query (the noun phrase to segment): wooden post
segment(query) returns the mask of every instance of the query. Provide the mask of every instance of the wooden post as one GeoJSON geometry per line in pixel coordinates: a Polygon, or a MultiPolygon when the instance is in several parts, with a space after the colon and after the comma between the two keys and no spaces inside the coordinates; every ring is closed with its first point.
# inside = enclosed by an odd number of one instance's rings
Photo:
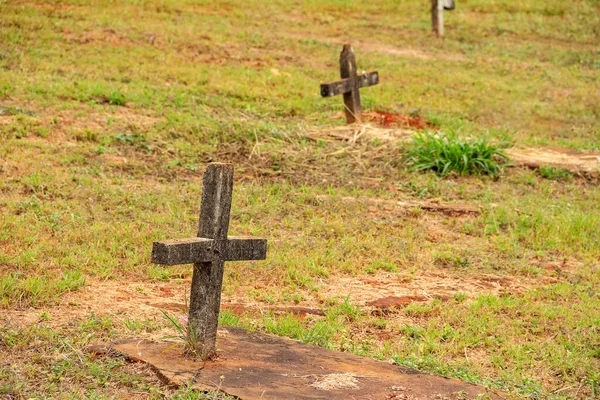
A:
{"type": "Polygon", "coordinates": [[[377,71],[357,75],[355,55],[351,45],[345,44],[340,55],[340,75],[342,80],[336,82],[321,84],[320,88],[322,97],[328,97],[340,94],[343,94],[345,108],[345,112],[347,123],[350,124],[360,120],[362,112],[359,89],[365,87],[375,85],[379,83],[379,77],[377,71]]]}
{"type": "Polygon", "coordinates": [[[204,360],[216,352],[216,337],[220,307],[222,282],[224,267],[224,260],[218,256],[224,253],[224,246],[228,231],[233,185],[233,166],[222,164],[209,165],[203,177],[203,185],[198,237],[213,239],[215,244],[212,260],[194,263],[190,296],[188,324],[188,339],[198,357],[204,360]]]}
{"type": "Polygon", "coordinates": [[[220,307],[222,283],[225,261],[246,260],[261,260],[266,258],[266,239],[227,238],[233,187],[233,165],[216,163],[209,165],[204,175],[198,237],[179,240],[171,240],[154,243],[152,254],[152,263],[170,265],[194,263],[188,321],[188,344],[195,355],[204,361],[216,352],[216,337],[220,307]]]}
{"type": "MultiPolygon", "coordinates": [[[[343,79],[350,79],[350,85],[353,89],[356,88],[356,66],[355,55],[351,45],[345,44],[340,55],[340,77],[343,79]]],[[[343,94],[346,118],[348,124],[354,123],[362,114],[362,110],[359,90],[352,90],[343,94]]]]}
{"type": "Polygon", "coordinates": [[[443,11],[444,9],[443,0],[431,0],[432,5],[431,9],[432,19],[432,29],[435,34],[439,37],[444,37],[444,24],[443,11]]]}

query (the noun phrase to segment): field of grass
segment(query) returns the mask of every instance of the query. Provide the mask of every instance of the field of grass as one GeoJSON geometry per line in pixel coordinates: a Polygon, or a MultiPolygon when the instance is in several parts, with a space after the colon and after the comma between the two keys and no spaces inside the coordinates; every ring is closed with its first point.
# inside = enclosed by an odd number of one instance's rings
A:
{"type": "Polygon", "coordinates": [[[0,1],[0,398],[199,398],[191,388],[165,388],[148,369],[117,358],[95,358],[84,351],[87,345],[125,337],[160,337],[174,334],[159,308],[137,308],[139,298],[158,286],[183,295],[192,275],[190,266],[165,268],[149,264],[152,241],[193,235],[196,230],[203,170],[210,161],[233,162],[237,168],[230,233],[269,238],[268,260],[226,264],[223,302],[247,304],[245,313],[223,312],[221,322],[296,338],[316,345],[385,360],[504,391],[508,398],[600,398],[600,192],[597,179],[579,177],[549,166],[536,170],[506,168],[497,177],[412,171],[405,162],[408,143],[361,139],[355,143],[308,137],[307,131],[325,131],[344,125],[341,98],[321,99],[318,83],[338,79],[338,57],[343,43],[353,43],[359,69],[380,71],[381,84],[361,91],[364,108],[423,117],[442,131],[520,146],[568,147],[577,150],[600,150],[600,2],[596,0],[463,0],[446,17],[446,38],[432,38],[427,1],[353,1],[323,0],[283,1],[142,1],[0,1]],[[383,315],[376,313],[358,291],[375,281],[425,298],[383,315]],[[479,216],[455,216],[383,206],[400,200],[474,204],[482,210],[479,216]],[[129,291],[117,305],[101,294],[95,302],[85,300],[95,286],[129,291]],[[322,310],[325,316],[271,312],[271,307],[298,306],[322,310]]]}

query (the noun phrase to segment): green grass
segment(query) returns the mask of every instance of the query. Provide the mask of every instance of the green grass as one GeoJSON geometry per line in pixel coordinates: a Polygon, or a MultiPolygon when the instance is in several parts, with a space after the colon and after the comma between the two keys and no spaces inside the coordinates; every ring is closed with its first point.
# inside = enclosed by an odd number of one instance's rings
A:
{"type": "MultiPolygon", "coordinates": [[[[577,179],[565,182],[542,179],[528,171],[514,171],[498,181],[482,178],[441,179],[432,173],[403,175],[402,194],[427,199],[440,198],[481,204],[484,215],[467,222],[435,216],[437,223],[458,235],[459,240],[429,241],[429,226],[418,215],[403,218],[370,215],[368,206],[362,202],[344,203],[344,196],[388,198],[392,195],[385,189],[366,190],[340,187],[300,186],[290,183],[249,183],[236,185],[232,218],[233,233],[282,239],[271,242],[268,260],[256,264],[240,263],[226,266],[225,296],[238,292],[261,304],[299,303],[318,298],[321,281],[332,281],[341,276],[362,276],[382,269],[398,276],[432,272],[477,277],[480,273],[543,278],[551,273],[537,266],[537,261],[570,258],[582,265],[565,276],[578,291],[564,293],[565,302],[582,301],[590,316],[599,305],[597,297],[582,298],[585,288],[598,283],[597,215],[588,213],[600,200],[598,190],[577,179]],[[253,287],[267,284],[267,288],[255,291],[253,287]]],[[[118,280],[168,280],[183,273],[189,279],[190,268],[154,268],[147,262],[150,242],[194,233],[201,190],[196,174],[184,180],[169,178],[167,170],[156,178],[139,167],[123,170],[121,166],[101,166],[94,156],[39,174],[29,174],[16,181],[3,181],[10,196],[3,198],[3,268],[9,272],[2,277],[12,285],[3,295],[4,307],[47,307],[61,300],[58,284],[64,280],[63,291],[77,288],[78,276],[118,280]],[[37,292],[26,290],[31,281],[37,282],[37,292]],[[56,243],[69,243],[68,247],[50,245],[56,243]]],[[[352,318],[301,321],[291,317],[266,316],[244,321],[246,326],[303,340],[326,347],[355,352],[362,355],[406,360],[420,346],[431,346],[427,353],[411,361],[428,370],[455,376],[466,369],[482,383],[491,376],[502,376],[502,388],[511,391],[520,386],[540,390],[536,375],[553,376],[564,369],[562,359],[536,356],[534,367],[505,355],[501,370],[490,362],[462,365],[466,362],[458,344],[425,336],[412,343],[398,342],[403,327],[387,322],[394,338],[387,344],[364,332],[381,321],[348,311],[352,318]],[[533,383],[523,383],[524,375],[533,383]]],[[[461,316],[454,329],[468,348],[467,330],[470,325],[486,324],[499,313],[494,307],[474,311],[470,321],[464,318],[470,301],[448,306],[450,315],[440,315],[440,306],[412,307],[404,311],[420,329],[432,329],[455,316],[461,316]]],[[[532,348],[541,351],[549,345],[545,342],[561,329],[562,319],[548,320],[548,332],[539,338],[531,337],[532,348]]],[[[588,380],[593,380],[596,360],[589,350],[574,348],[573,365],[590,365],[588,380]]],[[[27,160],[41,149],[34,147],[15,147],[10,159],[27,160]]],[[[594,341],[598,330],[586,322],[582,311],[574,323],[594,341]]],[[[499,329],[503,336],[499,346],[508,353],[510,341],[521,336],[520,331],[499,329]]],[[[479,350],[493,359],[497,343],[484,343],[479,350]]],[[[575,382],[579,376],[559,373],[559,382],[575,382]]],[[[530,312],[537,307],[522,300],[519,307],[530,312]]],[[[47,160],[60,159],[65,155],[50,151],[47,160]]],[[[567,308],[560,312],[565,316],[571,311],[567,308]]],[[[551,300],[540,303],[550,307],[551,300]]]]}
{"type": "Polygon", "coordinates": [[[596,52],[598,17],[592,2],[580,0],[568,8],[557,0],[540,7],[538,0],[529,0],[520,8],[505,0],[491,5],[481,0],[458,8],[447,16],[447,38],[442,42],[430,42],[428,12],[416,1],[400,4],[390,1],[374,5],[362,4],[351,9],[368,11],[381,22],[375,26],[362,20],[359,15],[348,11],[342,19],[334,18],[340,11],[338,2],[305,3],[294,7],[283,1],[272,2],[266,13],[252,7],[242,10],[239,4],[198,5],[191,2],[165,3],[158,7],[127,4],[96,6],[97,19],[88,18],[89,5],[74,3],[73,7],[58,9],[49,2],[37,7],[28,3],[18,6],[5,3],[3,40],[6,44],[0,81],[6,95],[47,105],[61,98],[61,108],[72,108],[123,105],[189,121],[172,126],[179,135],[214,136],[221,130],[249,132],[267,123],[289,128],[299,116],[324,122],[328,111],[341,110],[338,101],[318,98],[318,82],[335,79],[338,49],[336,29],[353,32],[351,39],[370,40],[356,48],[361,69],[378,68],[386,83],[364,91],[364,102],[371,107],[402,111],[419,109],[425,114],[435,114],[443,123],[442,130],[459,123],[470,133],[480,133],[492,127],[517,132],[517,137],[528,142],[597,148],[597,109],[591,85],[598,85],[596,52]],[[218,16],[220,7],[232,7],[228,18],[218,16]],[[406,49],[425,54],[418,58],[399,52],[406,49]],[[315,14],[322,15],[310,27],[300,20],[316,18],[315,14]],[[103,67],[105,59],[111,59],[110,68],[103,67]],[[127,22],[136,15],[135,28],[127,22]],[[273,75],[272,67],[286,74],[273,75]]]}
{"type": "Polygon", "coordinates": [[[561,168],[550,166],[541,166],[539,169],[539,173],[543,178],[560,181],[569,180],[573,178],[573,173],[561,168]]]}
{"type": "Polygon", "coordinates": [[[70,291],[74,291],[85,285],[85,276],[78,270],[70,270],[51,280],[45,276],[24,276],[23,272],[14,272],[0,276],[0,305],[6,307],[13,305],[21,307],[33,304],[46,304],[54,302],[58,296],[70,291]]]}
{"type": "Polygon", "coordinates": [[[190,267],[156,267],[148,261],[152,241],[196,234],[202,172],[209,161],[231,161],[237,166],[231,233],[269,238],[269,258],[263,262],[226,265],[223,298],[237,296],[260,311],[221,314],[220,322],[291,337],[316,345],[394,362],[503,389],[511,398],[597,398],[600,378],[598,298],[600,246],[597,184],[552,166],[533,171],[509,168],[500,173],[496,144],[509,136],[516,146],[564,146],[575,149],[598,150],[600,127],[598,111],[600,18],[597,1],[469,0],[446,14],[446,39],[432,41],[428,9],[421,1],[341,2],[334,0],[292,2],[222,1],[60,2],[0,1],[0,298],[0,393],[25,398],[111,398],[123,393],[146,393],[148,398],[211,396],[183,388],[176,392],[161,385],[151,374],[118,358],[93,358],[83,351],[89,343],[128,337],[175,333],[161,314],[113,316],[108,310],[64,323],[55,306],[77,314],[77,295],[93,282],[189,284],[190,267]],[[411,153],[408,144],[361,140],[351,144],[308,137],[307,130],[324,131],[343,124],[341,99],[320,99],[317,84],[337,79],[339,50],[345,41],[354,43],[359,69],[380,71],[381,84],[361,91],[364,108],[424,116],[442,132],[459,132],[462,139],[419,135],[417,141],[434,141],[422,152],[436,171],[411,172],[403,160],[411,153]],[[493,295],[460,286],[446,299],[414,304],[384,316],[375,316],[351,293],[340,291],[340,298],[325,296],[323,290],[341,279],[368,280],[385,273],[394,282],[410,283],[426,276],[450,277],[476,283],[497,278],[505,291],[493,295]],[[387,205],[405,199],[476,204],[482,211],[478,217],[443,216],[415,209],[401,212],[387,205]],[[320,308],[325,315],[304,317],[268,311],[268,307],[288,305],[320,308]],[[454,157],[458,172],[440,178],[447,164],[439,155],[454,157]],[[35,323],[20,322],[22,313],[39,315],[35,323]],[[524,287],[503,286],[505,282],[528,282],[524,287]]]}
{"type": "MultiPolygon", "coordinates": [[[[0,396],[10,395],[14,398],[49,398],[72,399],[80,398],[99,399],[110,399],[124,392],[141,394],[149,399],[220,399],[227,400],[233,398],[217,392],[211,393],[199,391],[186,386],[176,389],[161,386],[148,367],[128,363],[121,357],[97,357],[85,350],[88,345],[117,338],[124,332],[117,327],[110,318],[89,314],[87,318],[73,321],[69,325],[58,330],[46,325],[44,319],[39,323],[23,327],[3,325],[0,331],[0,348],[3,352],[0,356],[0,396]]],[[[151,333],[164,328],[156,320],[145,324],[151,333]]]]}
{"type": "MultiPolygon", "coordinates": [[[[199,338],[196,330],[197,326],[192,324],[183,323],[177,320],[163,310],[160,310],[163,316],[175,330],[176,334],[172,336],[166,336],[162,339],[174,339],[183,343],[184,343],[185,354],[195,359],[199,359],[199,353],[203,354],[204,357],[205,352],[203,349],[203,344],[199,338]]],[[[206,356],[211,356],[214,354],[209,354],[206,356]]],[[[207,359],[203,357],[202,360],[207,359]]]]}
{"type": "Polygon", "coordinates": [[[462,175],[481,174],[496,177],[508,163],[508,157],[500,150],[508,144],[492,144],[483,136],[479,138],[462,139],[455,133],[446,134],[429,132],[422,132],[414,135],[406,156],[406,162],[413,171],[432,170],[442,177],[454,172],[462,175]]]}

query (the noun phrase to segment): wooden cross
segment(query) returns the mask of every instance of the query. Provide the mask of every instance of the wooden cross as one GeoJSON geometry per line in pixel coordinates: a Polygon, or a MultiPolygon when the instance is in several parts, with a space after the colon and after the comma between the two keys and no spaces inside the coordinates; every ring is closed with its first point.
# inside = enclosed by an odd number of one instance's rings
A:
{"type": "Polygon", "coordinates": [[[329,97],[341,94],[344,96],[345,111],[347,123],[350,124],[360,119],[362,112],[359,90],[361,88],[375,85],[379,83],[379,77],[377,71],[357,75],[355,56],[351,45],[345,44],[340,55],[340,73],[342,80],[336,82],[321,84],[321,93],[322,97],[329,97]]]}
{"type": "Polygon", "coordinates": [[[152,252],[152,262],[163,265],[194,264],[190,299],[188,323],[188,343],[197,357],[205,360],[216,352],[216,337],[221,296],[223,274],[225,261],[251,260],[265,260],[267,240],[238,237],[227,237],[233,189],[233,165],[214,163],[209,165],[204,175],[198,237],[154,242],[152,252]]]}

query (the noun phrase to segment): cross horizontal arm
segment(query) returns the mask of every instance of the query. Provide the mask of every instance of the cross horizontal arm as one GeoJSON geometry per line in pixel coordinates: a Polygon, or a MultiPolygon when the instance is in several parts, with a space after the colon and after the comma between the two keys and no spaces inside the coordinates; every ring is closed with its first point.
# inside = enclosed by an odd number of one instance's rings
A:
{"type": "Polygon", "coordinates": [[[266,239],[259,239],[239,237],[231,237],[226,240],[225,254],[214,254],[215,250],[215,240],[196,237],[192,238],[169,240],[158,242],[154,242],[152,252],[152,263],[164,265],[171,265],[188,264],[211,261],[215,256],[224,261],[261,260],[266,259],[266,239]]]}
{"type": "Polygon", "coordinates": [[[233,237],[229,237],[227,241],[225,261],[263,260],[266,260],[267,246],[267,240],[258,238],[233,237]]]}
{"type": "MultiPolygon", "coordinates": [[[[350,92],[354,89],[353,84],[353,78],[348,78],[340,81],[329,83],[321,84],[321,93],[322,97],[330,97],[341,94],[350,92]]],[[[378,72],[374,71],[361,75],[357,75],[355,82],[356,82],[356,87],[359,88],[371,86],[375,85],[379,83],[379,79],[378,72]]]]}

